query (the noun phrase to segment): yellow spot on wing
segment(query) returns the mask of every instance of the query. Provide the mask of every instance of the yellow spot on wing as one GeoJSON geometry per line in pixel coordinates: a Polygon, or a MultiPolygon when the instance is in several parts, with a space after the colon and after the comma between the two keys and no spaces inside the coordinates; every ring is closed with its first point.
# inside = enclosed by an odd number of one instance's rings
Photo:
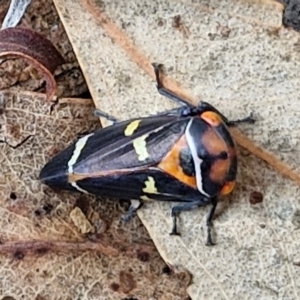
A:
{"type": "Polygon", "coordinates": [[[143,195],[140,197],[141,200],[146,201],[154,201],[148,197],[149,196],[143,195]]]}
{"type": "Polygon", "coordinates": [[[157,188],[155,186],[155,181],[153,177],[148,176],[148,180],[146,181],[145,182],[146,187],[144,189],[143,187],[143,192],[151,194],[155,194],[158,193],[157,188]]]}
{"type": "Polygon", "coordinates": [[[146,143],[146,139],[148,136],[148,134],[146,134],[133,140],[133,146],[138,156],[138,160],[141,161],[142,161],[146,160],[149,156],[149,154],[147,150],[146,143]]]}
{"type": "Polygon", "coordinates": [[[127,125],[127,127],[126,127],[124,132],[125,136],[131,136],[135,131],[138,127],[140,122],[142,121],[140,120],[136,120],[132,122],[127,125]]]}

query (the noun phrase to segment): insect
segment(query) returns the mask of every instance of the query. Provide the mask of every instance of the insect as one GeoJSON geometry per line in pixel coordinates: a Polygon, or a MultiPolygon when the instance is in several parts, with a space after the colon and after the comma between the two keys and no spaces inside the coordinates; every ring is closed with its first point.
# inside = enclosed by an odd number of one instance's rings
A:
{"type": "Polygon", "coordinates": [[[207,245],[213,245],[211,234],[212,220],[217,204],[218,196],[230,193],[234,188],[237,171],[237,157],[235,144],[227,127],[243,122],[255,122],[251,116],[240,120],[230,121],[211,105],[205,102],[200,102],[198,106],[194,106],[163,86],[160,77],[161,65],[153,64],[156,78],[158,92],[181,105],[180,107],[151,116],[131,119],[126,121],[118,121],[114,118],[98,110],[97,115],[113,121],[113,125],[107,127],[86,135],[52,158],[42,169],[39,176],[42,182],[47,185],[107,197],[132,200],[130,208],[123,219],[128,220],[132,217],[143,202],[150,200],[180,202],[171,209],[173,223],[171,235],[179,234],[177,228],[177,217],[181,212],[192,210],[205,205],[212,204],[207,219],[207,245]]]}

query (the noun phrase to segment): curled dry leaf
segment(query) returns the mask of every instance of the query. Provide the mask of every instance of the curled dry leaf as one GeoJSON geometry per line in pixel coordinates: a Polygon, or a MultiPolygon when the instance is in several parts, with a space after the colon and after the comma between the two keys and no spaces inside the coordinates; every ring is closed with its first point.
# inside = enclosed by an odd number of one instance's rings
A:
{"type": "Polygon", "coordinates": [[[8,28],[0,31],[0,57],[19,57],[23,58],[32,65],[44,75],[46,82],[46,94],[48,100],[52,100],[56,89],[56,83],[52,74],[58,66],[64,62],[64,59],[51,42],[38,33],[26,28],[8,28]]]}

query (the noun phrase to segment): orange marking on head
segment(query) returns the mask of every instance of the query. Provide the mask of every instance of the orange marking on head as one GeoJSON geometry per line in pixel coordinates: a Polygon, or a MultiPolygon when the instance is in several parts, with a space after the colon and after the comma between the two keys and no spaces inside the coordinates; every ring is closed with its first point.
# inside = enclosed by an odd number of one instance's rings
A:
{"type": "Polygon", "coordinates": [[[181,150],[188,147],[188,145],[185,136],[183,135],[177,142],[173,147],[162,160],[158,166],[160,169],[184,183],[193,188],[197,189],[197,187],[196,178],[193,176],[189,176],[184,173],[181,166],[180,165],[180,154],[181,150]]]}
{"type": "Polygon", "coordinates": [[[233,181],[229,181],[231,182],[226,182],[223,186],[223,187],[220,193],[221,195],[225,195],[229,194],[233,190],[235,186],[235,182],[233,181]]]}
{"type": "Polygon", "coordinates": [[[214,182],[223,184],[222,183],[226,180],[226,178],[230,165],[230,161],[229,159],[221,160],[223,159],[218,159],[214,161],[214,162],[211,166],[211,168],[209,174],[210,179],[214,182]]]}
{"type": "Polygon", "coordinates": [[[201,139],[204,146],[210,154],[217,156],[218,155],[223,152],[228,152],[228,148],[226,143],[223,139],[223,138],[218,135],[219,134],[215,132],[213,128],[208,128],[202,136],[201,139]]]}
{"type": "Polygon", "coordinates": [[[200,117],[201,118],[207,122],[209,124],[214,127],[216,127],[223,123],[223,121],[219,114],[216,113],[212,111],[206,111],[201,114],[200,117]]]}

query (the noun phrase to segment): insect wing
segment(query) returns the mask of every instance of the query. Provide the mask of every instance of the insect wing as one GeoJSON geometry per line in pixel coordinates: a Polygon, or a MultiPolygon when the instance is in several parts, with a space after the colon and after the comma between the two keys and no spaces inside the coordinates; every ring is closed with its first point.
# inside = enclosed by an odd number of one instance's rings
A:
{"type": "Polygon", "coordinates": [[[175,178],[155,167],[148,168],[140,168],[133,171],[127,170],[127,172],[122,173],[120,172],[101,177],[91,177],[80,180],[75,183],[77,189],[93,194],[120,199],[134,199],[146,201],[148,200],[167,201],[192,202],[200,196],[199,191],[181,182],[175,178]]]}
{"type": "Polygon", "coordinates": [[[131,172],[140,168],[147,168],[155,165],[159,163],[169,150],[183,134],[188,122],[188,118],[184,118],[160,116],[161,117],[153,117],[131,120],[130,122],[122,123],[103,129],[104,132],[99,131],[88,139],[77,160],[69,172],[75,175],[88,175],[88,177],[102,177],[112,173],[131,172]]]}
{"type": "MultiPolygon", "coordinates": [[[[75,183],[81,180],[91,178],[99,181],[107,176],[120,174],[120,172],[133,172],[141,168],[145,169],[158,163],[171,147],[176,140],[183,134],[189,119],[174,115],[175,116],[157,116],[131,120],[122,122],[116,124],[94,132],[81,138],[50,160],[40,172],[40,179],[47,185],[68,189],[78,189],[75,183]]],[[[115,182],[115,187],[120,183],[115,182]]]]}

